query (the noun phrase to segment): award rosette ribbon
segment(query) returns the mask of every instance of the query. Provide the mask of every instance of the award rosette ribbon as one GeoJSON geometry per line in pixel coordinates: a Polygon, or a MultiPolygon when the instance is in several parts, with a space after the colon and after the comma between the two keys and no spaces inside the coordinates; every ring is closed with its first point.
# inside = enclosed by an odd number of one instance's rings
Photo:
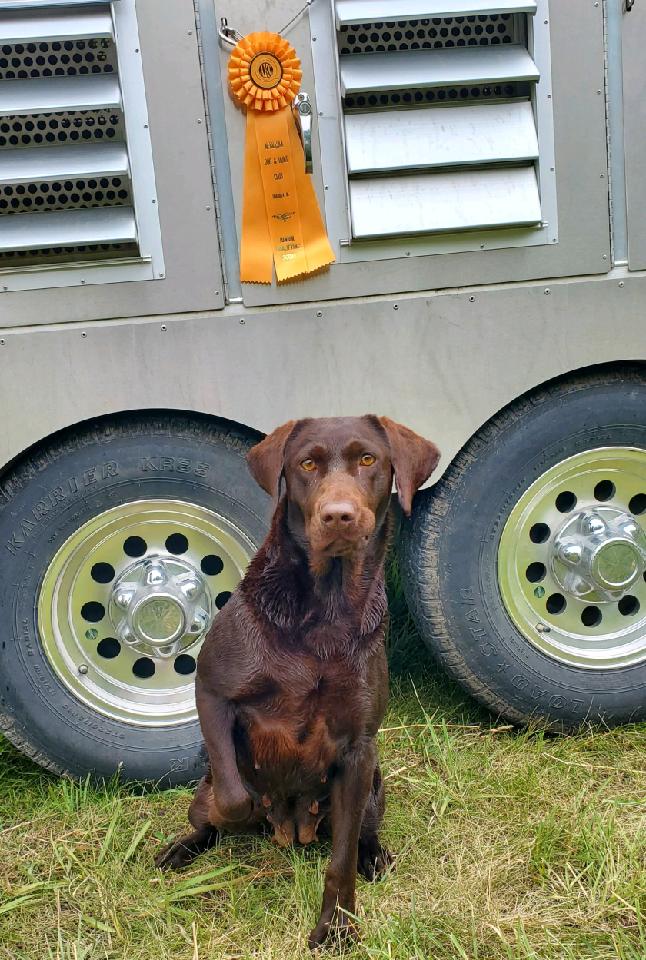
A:
{"type": "Polygon", "coordinates": [[[299,60],[290,44],[278,34],[256,31],[239,40],[231,55],[228,67],[229,84],[233,95],[246,110],[246,130],[240,276],[242,282],[272,283],[272,260],[278,282],[289,281],[315,272],[333,262],[335,258],[327,236],[312,183],[306,172],[303,148],[292,112],[292,103],[299,90],[302,74],[299,60]]]}

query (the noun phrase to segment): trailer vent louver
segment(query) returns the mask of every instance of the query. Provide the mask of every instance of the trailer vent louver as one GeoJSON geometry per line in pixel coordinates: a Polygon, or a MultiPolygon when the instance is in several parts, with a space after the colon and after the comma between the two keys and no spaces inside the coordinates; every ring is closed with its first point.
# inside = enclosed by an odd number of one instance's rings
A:
{"type": "Polygon", "coordinates": [[[150,276],[153,258],[161,254],[157,219],[136,208],[144,190],[147,204],[156,204],[140,62],[132,60],[132,49],[139,54],[133,0],[76,3],[72,0],[45,3],[27,0],[21,5],[0,1],[0,271],[43,268],[111,261],[139,269],[99,279],[133,279],[150,276]],[[119,43],[120,27],[130,49],[121,51],[119,43]]]}
{"type": "Polygon", "coordinates": [[[539,145],[532,97],[541,74],[530,52],[531,19],[536,12],[536,2],[452,0],[337,0],[335,25],[342,105],[352,239],[359,240],[510,227],[534,227],[541,222],[541,205],[537,175],[539,145]]]}

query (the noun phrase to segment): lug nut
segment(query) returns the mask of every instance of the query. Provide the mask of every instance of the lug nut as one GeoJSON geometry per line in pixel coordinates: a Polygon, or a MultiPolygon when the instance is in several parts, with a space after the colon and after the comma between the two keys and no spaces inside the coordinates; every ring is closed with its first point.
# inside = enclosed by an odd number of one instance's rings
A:
{"type": "Polygon", "coordinates": [[[569,564],[576,565],[581,561],[582,553],[581,547],[576,544],[564,544],[559,551],[560,558],[565,562],[569,564]]]}
{"type": "Polygon", "coordinates": [[[188,580],[179,587],[188,600],[193,600],[198,594],[200,590],[200,584],[195,580],[188,580]]]}
{"type": "Polygon", "coordinates": [[[118,592],[115,597],[115,602],[119,607],[123,609],[127,609],[131,602],[134,596],[134,591],[130,589],[131,590],[125,590],[125,589],[118,592]]]}
{"type": "Polygon", "coordinates": [[[599,535],[603,533],[605,529],[605,523],[599,516],[592,516],[588,517],[586,523],[589,533],[595,535],[599,535]]]}
{"type": "Polygon", "coordinates": [[[166,574],[162,565],[158,563],[150,563],[146,572],[144,581],[147,586],[158,586],[166,582],[166,574]]]}

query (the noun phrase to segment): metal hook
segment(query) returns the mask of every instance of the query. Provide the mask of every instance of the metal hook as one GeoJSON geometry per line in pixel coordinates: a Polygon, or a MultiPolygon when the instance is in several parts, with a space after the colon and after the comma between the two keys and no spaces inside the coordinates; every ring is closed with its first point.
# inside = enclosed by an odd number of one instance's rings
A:
{"type": "Polygon", "coordinates": [[[228,22],[226,17],[222,17],[220,21],[220,26],[218,32],[220,42],[234,48],[238,42],[243,39],[242,35],[232,28],[228,26],[228,22]]]}
{"type": "Polygon", "coordinates": [[[302,92],[295,97],[292,108],[298,131],[303,145],[305,161],[305,172],[311,174],[313,169],[312,160],[312,108],[308,93],[302,92]]]}

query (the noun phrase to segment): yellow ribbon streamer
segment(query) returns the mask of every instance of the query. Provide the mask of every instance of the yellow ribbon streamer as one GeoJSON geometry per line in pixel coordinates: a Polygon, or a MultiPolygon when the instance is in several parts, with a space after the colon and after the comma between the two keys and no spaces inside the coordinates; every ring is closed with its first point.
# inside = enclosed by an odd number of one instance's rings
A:
{"type": "Polygon", "coordinates": [[[291,45],[277,34],[262,32],[250,34],[239,42],[231,54],[228,71],[231,91],[247,112],[245,151],[240,276],[243,282],[271,283],[273,262],[278,283],[315,273],[335,260],[327,235],[311,180],[306,173],[303,149],[292,114],[291,104],[299,89],[301,77],[300,63],[291,45]]]}

